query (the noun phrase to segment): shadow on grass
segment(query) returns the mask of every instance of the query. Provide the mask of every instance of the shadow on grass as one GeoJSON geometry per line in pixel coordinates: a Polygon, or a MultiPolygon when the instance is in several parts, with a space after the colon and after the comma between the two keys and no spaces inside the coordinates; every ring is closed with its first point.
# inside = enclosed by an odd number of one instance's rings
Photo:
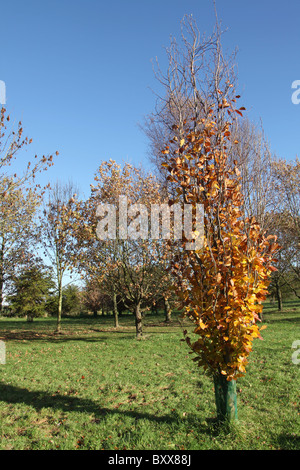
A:
{"type": "Polygon", "coordinates": [[[0,331],[0,339],[7,341],[11,340],[16,341],[29,341],[54,342],[56,343],[70,341],[77,341],[96,342],[105,339],[98,336],[90,336],[86,333],[75,333],[65,332],[67,333],[58,334],[47,332],[44,333],[27,330],[19,330],[17,331],[0,331]]]}
{"type": "MultiPolygon", "coordinates": [[[[28,342],[35,341],[50,343],[78,342],[93,342],[97,343],[106,342],[114,338],[118,340],[135,340],[136,336],[135,327],[131,328],[122,328],[118,329],[112,328],[92,329],[88,331],[77,332],[63,331],[59,334],[52,332],[46,332],[44,333],[27,330],[7,331],[0,331],[0,340],[7,341],[11,340],[12,341],[28,342]]],[[[151,335],[157,333],[153,331],[149,332],[145,331],[144,339],[151,335]]],[[[156,332],[161,334],[161,331],[156,332]]]]}
{"type": "MultiPolygon", "coordinates": [[[[300,300],[294,299],[296,300],[287,300],[283,302],[283,306],[284,308],[288,308],[292,306],[296,307],[300,307],[300,300]]],[[[264,309],[277,309],[277,305],[278,305],[277,301],[273,301],[275,302],[269,302],[264,304],[264,309]]]]}
{"type": "Polygon", "coordinates": [[[284,312],[283,314],[282,312],[282,317],[278,318],[272,318],[272,314],[269,313],[265,315],[264,322],[267,323],[282,323],[286,322],[291,323],[296,323],[300,322],[300,317],[299,313],[298,316],[294,315],[295,316],[287,316],[292,312],[284,312]]]}
{"type": "Polygon", "coordinates": [[[77,412],[90,414],[94,414],[96,423],[104,419],[108,416],[117,414],[130,417],[136,420],[146,420],[158,423],[169,423],[171,424],[184,422],[187,429],[195,428],[198,432],[207,434],[214,436],[218,434],[219,428],[215,424],[215,419],[211,418],[206,418],[207,426],[203,421],[203,417],[201,423],[199,418],[195,415],[182,419],[174,410],[169,414],[159,416],[154,414],[133,410],[128,410],[112,409],[102,406],[91,400],[72,396],[64,396],[56,393],[52,395],[42,390],[33,391],[15,386],[1,383],[0,386],[0,401],[5,402],[10,405],[21,404],[32,407],[37,411],[39,411],[45,408],[50,408],[54,411],[59,409],[63,412],[77,412]]]}
{"type": "Polygon", "coordinates": [[[287,433],[283,433],[276,437],[275,442],[276,447],[280,450],[299,450],[300,448],[300,435],[291,434],[287,433]]]}
{"type": "MultiPolygon", "coordinates": [[[[106,341],[110,338],[106,337],[102,333],[109,335],[115,335],[117,339],[127,339],[136,338],[135,326],[120,326],[119,328],[102,326],[96,327],[91,324],[89,329],[87,324],[87,328],[75,329],[69,329],[68,326],[62,329],[61,333],[57,334],[54,330],[38,328],[34,329],[18,328],[8,328],[0,330],[0,339],[6,341],[12,340],[15,341],[39,341],[52,342],[83,341],[89,342],[106,341]],[[101,334],[98,336],[94,334],[101,334]]],[[[172,326],[168,326],[165,322],[164,324],[144,324],[144,331],[145,337],[150,334],[160,333],[173,333],[178,331],[179,325],[177,324],[172,324],[172,326]],[[166,328],[163,331],[161,327],[166,328]]]]}

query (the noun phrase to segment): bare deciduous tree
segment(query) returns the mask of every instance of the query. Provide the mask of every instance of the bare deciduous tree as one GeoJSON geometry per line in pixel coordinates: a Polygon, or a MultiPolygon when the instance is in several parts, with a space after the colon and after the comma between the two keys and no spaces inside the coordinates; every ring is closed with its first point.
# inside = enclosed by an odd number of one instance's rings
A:
{"type": "MultiPolygon", "coordinates": [[[[141,128],[149,140],[149,155],[163,184],[167,187],[170,194],[174,194],[174,189],[167,177],[168,171],[162,164],[165,146],[168,145],[169,158],[176,158],[180,147],[180,143],[187,130],[194,126],[194,131],[199,131],[202,121],[206,119],[212,103],[217,104],[216,118],[219,130],[224,125],[227,114],[226,109],[230,100],[234,101],[240,97],[235,95],[237,79],[236,64],[236,51],[229,55],[223,54],[221,43],[223,33],[216,13],[216,25],[212,35],[206,36],[201,34],[192,16],[184,16],[181,25],[181,39],[179,44],[172,36],[166,52],[168,66],[166,72],[162,71],[157,60],[154,72],[161,91],[157,95],[155,111],[146,116],[141,128]]],[[[268,214],[274,210],[274,172],[272,164],[275,158],[265,137],[262,125],[258,126],[245,117],[241,118],[241,111],[245,108],[236,109],[236,115],[231,124],[231,134],[227,150],[228,156],[240,171],[246,215],[255,217],[263,229],[269,229],[271,219],[268,214]]]]}
{"type": "Polygon", "coordinates": [[[276,178],[276,189],[277,197],[280,203],[277,213],[273,216],[276,223],[276,230],[278,234],[279,243],[281,244],[280,261],[281,268],[279,272],[282,281],[287,284],[293,293],[300,299],[300,295],[296,286],[300,280],[300,162],[297,157],[295,161],[288,162],[283,159],[278,159],[273,166],[276,178]]]}
{"type": "MultiPolygon", "coordinates": [[[[167,172],[161,167],[162,157],[161,153],[167,143],[175,137],[174,148],[170,150],[178,150],[178,143],[193,120],[196,127],[202,118],[206,117],[212,103],[217,102],[220,106],[232,97],[235,81],[235,53],[230,57],[224,57],[221,45],[222,30],[218,21],[213,34],[206,36],[201,34],[193,17],[185,15],[181,23],[181,39],[180,43],[172,36],[170,40],[170,45],[166,50],[168,65],[166,72],[162,71],[156,58],[155,76],[162,90],[157,96],[157,101],[155,111],[147,116],[141,127],[150,140],[150,158],[157,168],[160,175],[164,176],[167,172]]],[[[218,118],[224,120],[224,113],[220,111],[218,118]]]]}
{"type": "Polygon", "coordinates": [[[45,254],[49,259],[54,270],[57,284],[58,298],[57,327],[56,331],[59,333],[61,329],[63,282],[63,278],[67,271],[73,266],[74,244],[74,238],[77,220],[74,216],[76,204],[75,198],[78,192],[76,185],[71,182],[65,183],[57,182],[51,190],[48,201],[45,206],[41,223],[41,238],[45,254]]]}

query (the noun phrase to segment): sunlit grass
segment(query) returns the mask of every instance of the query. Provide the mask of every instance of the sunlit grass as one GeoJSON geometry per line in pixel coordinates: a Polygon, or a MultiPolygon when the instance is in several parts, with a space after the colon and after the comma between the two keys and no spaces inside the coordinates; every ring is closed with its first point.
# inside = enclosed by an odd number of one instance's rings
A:
{"type": "Polygon", "coordinates": [[[215,411],[213,384],[192,361],[186,344],[182,342],[182,329],[176,319],[168,327],[163,321],[163,317],[147,316],[145,320],[145,340],[136,342],[133,317],[125,316],[120,319],[121,328],[117,331],[113,327],[113,318],[67,319],[63,320],[64,334],[54,335],[55,319],[40,319],[29,325],[22,319],[0,319],[0,336],[6,343],[7,359],[5,365],[1,365],[0,396],[0,449],[174,449],[300,449],[300,366],[292,363],[292,343],[300,337],[300,304],[294,306],[287,304],[283,313],[276,313],[276,307],[266,305],[264,341],[256,340],[246,376],[237,382],[239,423],[230,430],[216,428],[214,423],[215,411]]]}

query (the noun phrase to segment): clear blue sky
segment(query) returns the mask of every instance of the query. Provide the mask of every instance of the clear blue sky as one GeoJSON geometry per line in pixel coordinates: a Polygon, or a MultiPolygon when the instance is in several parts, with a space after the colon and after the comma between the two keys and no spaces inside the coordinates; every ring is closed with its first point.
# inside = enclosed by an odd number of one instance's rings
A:
{"type": "MultiPolygon", "coordinates": [[[[57,150],[61,153],[47,175],[53,182],[57,177],[65,181],[70,178],[80,186],[82,192],[88,195],[94,173],[102,160],[112,158],[118,161],[127,160],[147,166],[147,141],[138,126],[144,115],[152,111],[155,103],[155,97],[150,89],[157,87],[153,74],[151,60],[157,56],[163,68],[166,64],[163,47],[168,45],[170,34],[179,38],[181,20],[184,15],[192,13],[201,31],[211,32],[215,23],[212,0],[9,0],[0,4],[1,33],[0,80],[6,81],[7,109],[14,120],[22,120],[26,135],[34,139],[29,154],[50,154],[57,150]]],[[[223,39],[223,48],[230,51],[238,47],[239,92],[242,96],[241,104],[250,110],[251,118],[262,122],[273,151],[279,156],[293,160],[299,152],[300,106],[291,103],[292,82],[300,78],[299,58],[300,44],[300,0],[277,1],[271,0],[254,0],[249,2],[238,0],[216,0],[219,18],[228,30],[223,39]]]]}

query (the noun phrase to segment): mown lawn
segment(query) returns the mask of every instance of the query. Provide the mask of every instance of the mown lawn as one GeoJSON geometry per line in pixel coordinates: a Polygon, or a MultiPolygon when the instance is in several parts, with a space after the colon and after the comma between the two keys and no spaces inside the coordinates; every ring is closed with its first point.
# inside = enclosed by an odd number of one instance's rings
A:
{"type": "Polygon", "coordinates": [[[212,382],[192,361],[186,344],[182,341],[182,329],[175,317],[170,327],[165,325],[162,317],[148,316],[145,320],[145,338],[142,342],[135,339],[133,318],[129,315],[120,319],[122,327],[116,332],[111,318],[63,319],[64,335],[54,335],[55,319],[40,319],[29,325],[22,319],[0,319],[0,338],[6,342],[6,364],[0,366],[0,449],[69,449],[185,450],[206,449],[300,449],[300,365],[292,362],[293,342],[300,339],[300,303],[286,303],[283,313],[278,313],[274,305],[266,304],[264,341],[256,340],[246,376],[238,381],[238,424],[229,430],[216,428],[214,421],[216,415],[212,382]]]}

